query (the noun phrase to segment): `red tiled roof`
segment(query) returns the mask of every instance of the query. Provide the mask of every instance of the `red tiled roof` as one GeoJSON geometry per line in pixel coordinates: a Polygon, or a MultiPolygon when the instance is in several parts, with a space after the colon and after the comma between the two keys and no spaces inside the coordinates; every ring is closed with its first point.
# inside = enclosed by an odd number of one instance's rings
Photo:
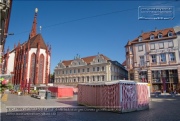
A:
{"type": "MultiPolygon", "coordinates": [[[[88,64],[93,61],[93,60],[97,55],[93,56],[90,56],[82,58],[80,58],[84,60],[84,62],[86,62],[88,64]]],[[[66,66],[69,66],[73,60],[65,60],[61,62],[66,66]]],[[[110,60],[110,59],[102,54],[99,55],[101,56],[106,60],[110,60]]]]}
{"type": "Polygon", "coordinates": [[[66,66],[69,66],[73,60],[65,60],[61,62],[66,66]]]}
{"type": "Polygon", "coordinates": [[[30,42],[30,48],[37,48],[37,44],[39,41],[40,46],[40,48],[45,49],[46,49],[46,45],[41,35],[42,34],[38,34],[36,35],[27,41],[30,42]]]}
{"type": "MultiPolygon", "coordinates": [[[[176,37],[176,36],[175,32],[173,28],[168,28],[164,29],[155,31],[146,32],[141,34],[140,36],[142,37],[142,42],[148,40],[150,40],[150,35],[154,35],[154,39],[157,40],[161,40],[159,39],[158,38],[158,34],[161,33],[163,37],[168,37],[168,32],[171,31],[173,35],[172,37],[176,37]]],[[[138,37],[136,38],[132,41],[130,42],[138,42],[138,37]]],[[[127,42],[127,44],[126,47],[128,44],[127,42]]],[[[161,39],[163,39],[162,37],[161,39]]]]}
{"type": "Polygon", "coordinates": [[[121,64],[124,66],[126,66],[126,60],[121,64]]]}

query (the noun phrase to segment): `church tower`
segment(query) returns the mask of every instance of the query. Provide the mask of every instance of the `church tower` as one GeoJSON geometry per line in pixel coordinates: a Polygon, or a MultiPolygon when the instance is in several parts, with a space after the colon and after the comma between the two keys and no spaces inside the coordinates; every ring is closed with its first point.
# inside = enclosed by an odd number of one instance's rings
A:
{"type": "Polygon", "coordinates": [[[38,34],[36,30],[37,26],[37,14],[38,10],[36,7],[35,11],[34,18],[32,26],[32,29],[29,35],[28,40],[21,44],[20,45],[20,41],[17,46],[14,46],[14,48],[12,51],[8,51],[8,58],[6,59],[7,63],[7,67],[6,67],[10,72],[10,73],[14,74],[14,76],[13,81],[12,79],[13,84],[21,84],[22,81],[29,80],[31,84],[36,85],[43,84],[47,84],[49,81],[50,69],[50,65],[51,47],[48,46],[50,45],[46,45],[43,38],[41,34],[38,34]],[[13,59],[13,63],[12,61],[13,59]]]}

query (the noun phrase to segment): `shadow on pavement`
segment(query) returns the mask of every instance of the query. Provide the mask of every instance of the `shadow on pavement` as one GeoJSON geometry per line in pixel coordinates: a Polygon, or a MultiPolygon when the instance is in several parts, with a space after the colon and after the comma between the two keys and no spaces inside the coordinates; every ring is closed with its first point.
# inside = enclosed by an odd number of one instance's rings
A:
{"type": "Polygon", "coordinates": [[[78,105],[77,101],[73,101],[63,100],[65,101],[61,100],[63,101],[57,101],[58,103],[62,103],[74,106],[77,106],[78,105]]]}

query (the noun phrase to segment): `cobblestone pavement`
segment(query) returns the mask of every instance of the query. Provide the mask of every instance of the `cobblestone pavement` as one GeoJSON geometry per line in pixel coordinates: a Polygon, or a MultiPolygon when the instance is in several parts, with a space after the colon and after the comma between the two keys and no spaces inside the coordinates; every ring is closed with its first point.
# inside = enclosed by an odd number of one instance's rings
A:
{"type": "MultiPolygon", "coordinates": [[[[55,109],[55,107],[63,106],[64,107],[79,107],[77,104],[77,98],[75,95],[73,98],[69,99],[57,99],[41,100],[33,98],[29,96],[18,96],[13,94],[9,94],[7,102],[3,102],[1,105],[1,120],[4,121],[180,121],[180,96],[173,97],[169,95],[165,96],[153,97],[151,98],[150,107],[148,110],[132,112],[128,113],[103,112],[98,112],[94,111],[84,112],[85,111],[79,112],[77,111],[73,112],[57,111],[49,110],[42,114],[43,113],[36,114],[38,113],[32,114],[27,114],[19,115],[6,113],[7,109],[5,108],[12,108],[12,106],[16,107],[17,108],[23,106],[26,108],[33,106],[34,107],[51,107],[51,109],[55,109]]],[[[81,106],[82,109],[85,106],[81,106]]],[[[37,111],[33,111],[31,112],[35,112],[37,111]]],[[[14,110],[13,113],[15,112],[14,110]]]]}

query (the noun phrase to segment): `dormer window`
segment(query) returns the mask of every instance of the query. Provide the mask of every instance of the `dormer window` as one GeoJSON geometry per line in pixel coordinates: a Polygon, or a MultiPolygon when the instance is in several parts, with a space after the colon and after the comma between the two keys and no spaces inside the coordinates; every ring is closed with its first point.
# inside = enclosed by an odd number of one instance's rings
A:
{"type": "Polygon", "coordinates": [[[172,32],[168,32],[168,37],[172,37],[173,36],[172,32]]]}
{"type": "Polygon", "coordinates": [[[158,37],[159,39],[162,38],[162,34],[158,34],[158,37]]]}
{"type": "Polygon", "coordinates": [[[142,37],[139,37],[139,42],[142,42],[142,37]]]}
{"type": "Polygon", "coordinates": [[[150,40],[153,40],[154,39],[154,35],[151,35],[150,38],[150,40]]]}

